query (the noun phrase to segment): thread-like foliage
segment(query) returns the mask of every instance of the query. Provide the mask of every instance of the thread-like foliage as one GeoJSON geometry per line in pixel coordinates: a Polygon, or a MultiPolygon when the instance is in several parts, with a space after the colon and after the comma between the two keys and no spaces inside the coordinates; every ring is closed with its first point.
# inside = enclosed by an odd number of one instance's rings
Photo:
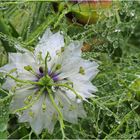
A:
{"type": "MultiPolygon", "coordinates": [[[[102,9],[98,9],[99,17],[103,14],[105,18],[99,18],[96,23],[88,24],[88,22],[83,24],[79,23],[78,19],[73,16],[71,9],[81,4],[77,2],[75,2],[67,7],[68,1],[59,2],[47,1],[17,1],[0,2],[0,66],[2,66],[8,62],[8,52],[22,51],[17,46],[17,44],[27,49],[32,50],[38,42],[39,39],[45,30],[50,27],[54,32],[60,30],[63,32],[65,38],[65,42],[68,43],[72,40],[83,40],[85,44],[83,50],[83,58],[91,60],[95,60],[100,64],[99,68],[100,72],[92,82],[97,86],[98,90],[96,93],[96,97],[89,100],[90,103],[84,103],[85,110],[87,111],[87,118],[83,119],[79,119],[79,124],[70,124],[66,121],[64,130],[66,138],[75,139],[81,138],[84,139],[91,139],[95,138],[100,139],[107,138],[111,139],[118,138],[133,139],[140,138],[140,100],[136,94],[140,94],[140,84],[138,75],[140,75],[140,50],[139,46],[140,40],[140,12],[139,8],[140,4],[138,1],[120,1],[118,5],[118,9],[114,11],[114,5],[109,9],[111,14],[108,17],[102,9]],[[60,3],[65,6],[59,6],[60,3]]],[[[38,138],[45,139],[62,138],[59,122],[56,125],[53,134],[51,135],[45,130],[38,136],[35,134],[27,123],[19,124],[17,120],[17,116],[9,114],[8,106],[12,98],[7,91],[0,88],[0,138],[19,139],[33,139],[38,138]]],[[[0,83],[3,84],[2,74],[0,74],[0,83]]]]}

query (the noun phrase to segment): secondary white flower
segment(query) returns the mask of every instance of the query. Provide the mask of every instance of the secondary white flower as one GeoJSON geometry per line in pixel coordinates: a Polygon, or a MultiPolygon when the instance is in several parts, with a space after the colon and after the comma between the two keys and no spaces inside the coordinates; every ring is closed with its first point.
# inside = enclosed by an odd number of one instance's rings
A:
{"type": "Polygon", "coordinates": [[[66,47],[64,47],[64,39],[62,35],[58,32],[53,35],[49,28],[44,34],[39,43],[35,49],[34,52],[30,52],[26,49],[24,53],[9,53],[9,63],[1,68],[0,67],[0,72],[6,73],[6,80],[3,86],[4,89],[12,91],[13,97],[10,107],[10,109],[13,113],[13,111],[19,115],[19,122],[29,122],[32,128],[36,134],[40,134],[46,127],[51,134],[55,124],[58,119],[62,128],[63,128],[63,120],[73,123],[77,123],[79,117],[83,118],[86,117],[86,114],[83,107],[82,101],[93,96],[92,92],[93,93],[97,91],[96,87],[92,85],[91,80],[94,78],[98,71],[97,66],[99,65],[95,62],[91,62],[81,58],[81,50],[82,42],[76,41],[73,42],[66,47]]]}

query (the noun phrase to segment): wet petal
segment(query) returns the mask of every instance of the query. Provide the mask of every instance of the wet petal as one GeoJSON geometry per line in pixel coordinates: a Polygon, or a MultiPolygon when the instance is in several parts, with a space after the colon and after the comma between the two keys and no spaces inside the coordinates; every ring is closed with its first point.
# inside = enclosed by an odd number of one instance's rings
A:
{"type": "Polygon", "coordinates": [[[56,56],[57,52],[58,51],[62,49],[60,48],[64,46],[64,39],[62,35],[61,36],[60,32],[58,32],[54,34],[51,33],[49,28],[48,30],[46,30],[44,34],[39,43],[35,49],[35,51],[36,57],[41,51],[43,59],[45,59],[45,57],[47,53],[47,51],[48,51],[51,57],[54,58],[56,56]]]}

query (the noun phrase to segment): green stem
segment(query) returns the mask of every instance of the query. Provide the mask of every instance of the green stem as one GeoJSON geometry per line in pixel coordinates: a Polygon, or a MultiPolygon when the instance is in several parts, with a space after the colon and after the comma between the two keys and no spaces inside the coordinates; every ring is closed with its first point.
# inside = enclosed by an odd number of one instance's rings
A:
{"type": "Polygon", "coordinates": [[[39,82],[34,82],[27,80],[23,80],[16,78],[13,76],[9,74],[7,74],[5,75],[16,81],[17,82],[28,84],[39,85],[40,85],[39,82]]]}
{"type": "Polygon", "coordinates": [[[60,124],[63,137],[64,138],[65,138],[64,127],[65,127],[64,124],[63,120],[63,116],[60,110],[56,104],[51,93],[50,89],[46,87],[49,94],[50,99],[53,105],[57,111],[59,116],[59,120],[60,124]]]}
{"type": "Polygon", "coordinates": [[[35,76],[39,78],[40,76],[31,68],[33,67],[27,66],[27,69],[25,66],[24,69],[29,72],[35,76]]]}
{"type": "Polygon", "coordinates": [[[48,67],[47,63],[49,55],[49,52],[47,52],[47,54],[45,58],[45,76],[48,72],[48,67]]]}
{"type": "Polygon", "coordinates": [[[120,17],[118,13],[118,10],[116,10],[116,16],[118,24],[122,23],[121,22],[120,17]]]}
{"type": "Polygon", "coordinates": [[[1,91],[6,94],[9,95],[10,95],[8,92],[0,88],[0,92],[1,91]]]}
{"type": "Polygon", "coordinates": [[[66,84],[54,84],[51,86],[59,86],[67,88],[73,92],[78,98],[83,99],[82,96],[81,96],[72,88],[66,84]]]}
{"type": "Polygon", "coordinates": [[[57,19],[57,20],[54,25],[54,28],[56,28],[59,24],[62,19],[66,14],[70,12],[70,10],[66,9],[67,10],[63,10],[62,12],[57,19]]]}

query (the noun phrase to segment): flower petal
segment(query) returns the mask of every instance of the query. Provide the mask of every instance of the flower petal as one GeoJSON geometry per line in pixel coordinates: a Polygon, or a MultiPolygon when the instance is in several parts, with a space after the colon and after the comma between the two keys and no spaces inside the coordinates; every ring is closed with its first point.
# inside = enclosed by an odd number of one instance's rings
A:
{"type": "Polygon", "coordinates": [[[81,49],[83,45],[83,42],[81,41],[74,41],[68,45],[65,49],[64,51],[64,55],[63,55],[65,59],[64,60],[68,59],[69,58],[77,56],[75,57],[81,57],[81,49]]]}
{"type": "Polygon", "coordinates": [[[21,107],[26,106],[25,101],[28,97],[28,96],[32,96],[33,94],[34,92],[35,94],[36,89],[33,88],[35,87],[31,85],[31,87],[29,84],[28,86],[24,86],[17,89],[16,90],[13,97],[11,102],[10,107],[11,112],[17,110],[15,109],[23,108],[21,107]]]}
{"type": "Polygon", "coordinates": [[[6,90],[10,90],[11,88],[16,86],[16,84],[14,80],[10,78],[7,78],[5,82],[2,86],[2,88],[6,90]]]}
{"type": "Polygon", "coordinates": [[[45,59],[47,52],[49,52],[49,53],[52,59],[53,58],[56,56],[58,50],[59,51],[64,45],[64,39],[62,35],[61,36],[60,32],[58,32],[54,34],[51,33],[50,29],[46,30],[43,36],[39,42],[39,43],[35,49],[35,53],[37,57],[38,55],[41,51],[43,59],[45,59]]]}
{"type": "MultiPolygon", "coordinates": [[[[59,75],[59,79],[69,78],[70,77],[74,78],[78,76],[75,75],[79,74],[80,68],[83,68],[84,72],[84,75],[83,76],[88,80],[92,80],[97,74],[99,70],[96,68],[98,68],[98,64],[95,62],[91,62],[87,60],[84,60],[79,57],[71,57],[71,58],[66,61],[68,62],[63,62],[62,65],[62,73],[59,75]]],[[[80,76],[79,81],[81,78],[80,76]]]]}
{"type": "Polygon", "coordinates": [[[36,62],[35,61],[34,57],[32,53],[27,52],[25,53],[10,53],[9,56],[9,63],[13,63],[12,64],[14,63],[15,64],[15,68],[17,68],[19,72],[21,72],[25,71],[24,68],[24,67],[29,65],[31,66],[34,65],[32,64],[36,62]]]}
{"type": "Polygon", "coordinates": [[[7,64],[0,68],[0,72],[7,73],[11,71],[12,69],[16,68],[16,65],[13,63],[9,64],[7,64]]]}
{"type": "Polygon", "coordinates": [[[57,91],[56,97],[59,103],[59,105],[60,103],[62,107],[61,110],[63,114],[64,120],[65,120],[71,123],[77,123],[78,121],[78,117],[84,118],[86,115],[86,114],[82,105],[82,102],[78,104],[77,104],[76,100],[72,100],[68,98],[66,94],[62,93],[59,89],[59,91],[57,91]]]}
{"type": "Polygon", "coordinates": [[[42,130],[47,128],[49,133],[52,133],[54,128],[54,126],[58,118],[57,119],[57,114],[55,119],[53,116],[57,113],[49,99],[43,95],[42,95],[34,105],[33,103],[33,106],[29,109],[23,112],[23,113],[19,118],[19,122],[30,122],[30,124],[32,128],[35,132],[36,134],[40,134],[42,130]],[[45,103],[47,108],[45,109],[47,110],[43,111],[42,106],[43,103],[45,103]]]}

